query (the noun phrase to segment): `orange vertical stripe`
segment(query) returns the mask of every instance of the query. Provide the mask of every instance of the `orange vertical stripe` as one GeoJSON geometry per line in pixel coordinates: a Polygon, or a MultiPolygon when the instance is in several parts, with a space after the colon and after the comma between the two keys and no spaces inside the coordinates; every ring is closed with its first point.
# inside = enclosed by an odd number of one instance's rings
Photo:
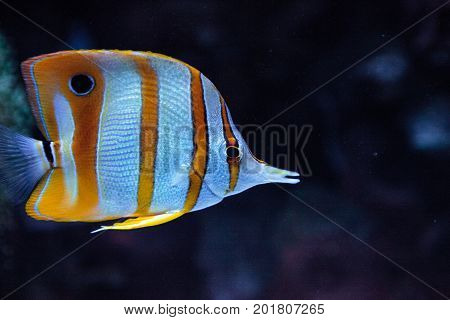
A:
{"type": "Polygon", "coordinates": [[[183,210],[185,213],[191,211],[195,205],[199,196],[206,171],[208,159],[208,131],[207,124],[206,109],[204,104],[202,83],[201,82],[200,72],[194,68],[189,67],[191,74],[191,101],[194,136],[194,145],[193,158],[189,174],[189,179],[190,183],[183,210]]]}
{"type": "Polygon", "coordinates": [[[135,215],[144,215],[149,213],[154,187],[154,167],[156,155],[158,135],[158,82],[156,73],[151,66],[148,58],[144,56],[134,55],[133,58],[139,71],[141,78],[141,90],[142,100],[141,123],[140,152],[140,171],[138,193],[138,206],[135,215]]]}
{"type": "MultiPolygon", "coordinates": [[[[227,109],[223,97],[220,97],[221,109],[222,120],[223,126],[224,136],[226,143],[226,147],[235,147],[239,148],[239,144],[232,130],[228,116],[227,109]]],[[[229,167],[230,179],[229,183],[229,187],[226,193],[232,192],[235,188],[237,184],[239,173],[240,166],[239,165],[239,160],[235,159],[227,158],[227,160],[229,167]]]]}

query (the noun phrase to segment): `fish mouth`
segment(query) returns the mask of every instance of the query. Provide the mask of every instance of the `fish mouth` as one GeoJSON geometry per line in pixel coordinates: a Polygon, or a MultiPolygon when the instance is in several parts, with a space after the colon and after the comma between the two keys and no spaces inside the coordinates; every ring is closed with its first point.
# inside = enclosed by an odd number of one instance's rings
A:
{"type": "Polygon", "coordinates": [[[262,173],[265,181],[269,183],[282,183],[295,184],[300,182],[300,174],[296,172],[292,171],[285,170],[270,166],[265,164],[264,166],[263,164],[263,171],[262,173]]]}
{"type": "Polygon", "coordinates": [[[297,172],[286,170],[281,169],[271,166],[264,161],[259,159],[249,150],[252,157],[262,168],[262,173],[266,183],[282,183],[295,184],[300,182],[300,174],[297,172]]]}

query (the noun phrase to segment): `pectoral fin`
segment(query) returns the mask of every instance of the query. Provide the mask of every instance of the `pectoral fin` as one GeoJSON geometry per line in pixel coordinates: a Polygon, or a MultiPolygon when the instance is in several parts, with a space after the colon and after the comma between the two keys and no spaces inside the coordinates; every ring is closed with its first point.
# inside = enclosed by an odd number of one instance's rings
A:
{"type": "Polygon", "coordinates": [[[115,223],[111,226],[104,226],[92,232],[93,233],[99,232],[105,230],[129,230],[147,227],[154,226],[166,223],[171,221],[181,216],[186,213],[182,211],[171,211],[169,212],[152,216],[134,218],[130,218],[122,222],[115,223]]]}

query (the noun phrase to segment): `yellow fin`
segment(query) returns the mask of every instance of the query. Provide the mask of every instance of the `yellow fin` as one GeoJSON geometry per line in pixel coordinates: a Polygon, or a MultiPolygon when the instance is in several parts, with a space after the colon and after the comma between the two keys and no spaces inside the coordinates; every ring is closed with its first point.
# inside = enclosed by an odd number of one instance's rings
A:
{"type": "Polygon", "coordinates": [[[64,210],[65,188],[64,186],[62,170],[58,168],[59,169],[53,169],[47,172],[46,176],[40,181],[38,185],[32,193],[28,200],[25,208],[28,215],[35,219],[42,220],[49,220],[58,221],[62,220],[64,210]]]}
{"type": "Polygon", "coordinates": [[[130,218],[122,222],[118,222],[111,226],[104,226],[90,233],[94,233],[106,230],[129,230],[147,227],[159,225],[169,222],[180,217],[187,212],[181,211],[171,211],[169,212],[152,216],[134,218],[130,218]]]}
{"type": "Polygon", "coordinates": [[[95,206],[90,206],[86,205],[86,198],[80,198],[76,189],[67,188],[64,176],[63,169],[59,168],[54,168],[47,173],[35,189],[28,200],[26,206],[26,211],[28,215],[36,219],[43,220],[49,220],[61,222],[84,221],[97,221],[105,218],[98,215],[98,208],[95,206]]]}

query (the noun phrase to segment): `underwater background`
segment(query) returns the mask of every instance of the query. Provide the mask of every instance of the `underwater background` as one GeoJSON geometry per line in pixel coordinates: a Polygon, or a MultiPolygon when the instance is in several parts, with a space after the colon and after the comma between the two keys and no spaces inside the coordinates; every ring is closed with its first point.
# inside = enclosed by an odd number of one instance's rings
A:
{"type": "MultiPolygon", "coordinates": [[[[439,1],[256,1],[34,1],[9,0],[8,4],[53,34],[49,34],[0,2],[0,123],[24,134],[41,138],[25,98],[18,64],[29,57],[69,49],[59,38],[74,48],[151,50],[178,58],[196,67],[212,80],[224,96],[236,124],[261,125],[290,105],[307,95],[300,103],[270,123],[280,127],[312,125],[311,136],[302,150],[296,145],[290,147],[286,169],[297,170],[295,153],[304,152],[310,170],[298,185],[284,187],[298,199],[275,185],[260,186],[225,200],[219,204],[162,226],[127,232],[106,232],[12,294],[9,299],[421,299],[438,299],[450,294],[450,183],[450,6],[443,8],[314,93],[309,93],[443,3],[439,1]],[[354,238],[329,219],[351,232],[354,238]]],[[[0,297],[4,296],[91,238],[90,232],[101,224],[41,222],[28,218],[21,206],[13,206],[2,197],[0,213],[0,297]]],[[[264,138],[249,144],[256,155],[269,161],[272,155],[287,153],[286,148],[277,144],[264,148],[264,138]]]]}

